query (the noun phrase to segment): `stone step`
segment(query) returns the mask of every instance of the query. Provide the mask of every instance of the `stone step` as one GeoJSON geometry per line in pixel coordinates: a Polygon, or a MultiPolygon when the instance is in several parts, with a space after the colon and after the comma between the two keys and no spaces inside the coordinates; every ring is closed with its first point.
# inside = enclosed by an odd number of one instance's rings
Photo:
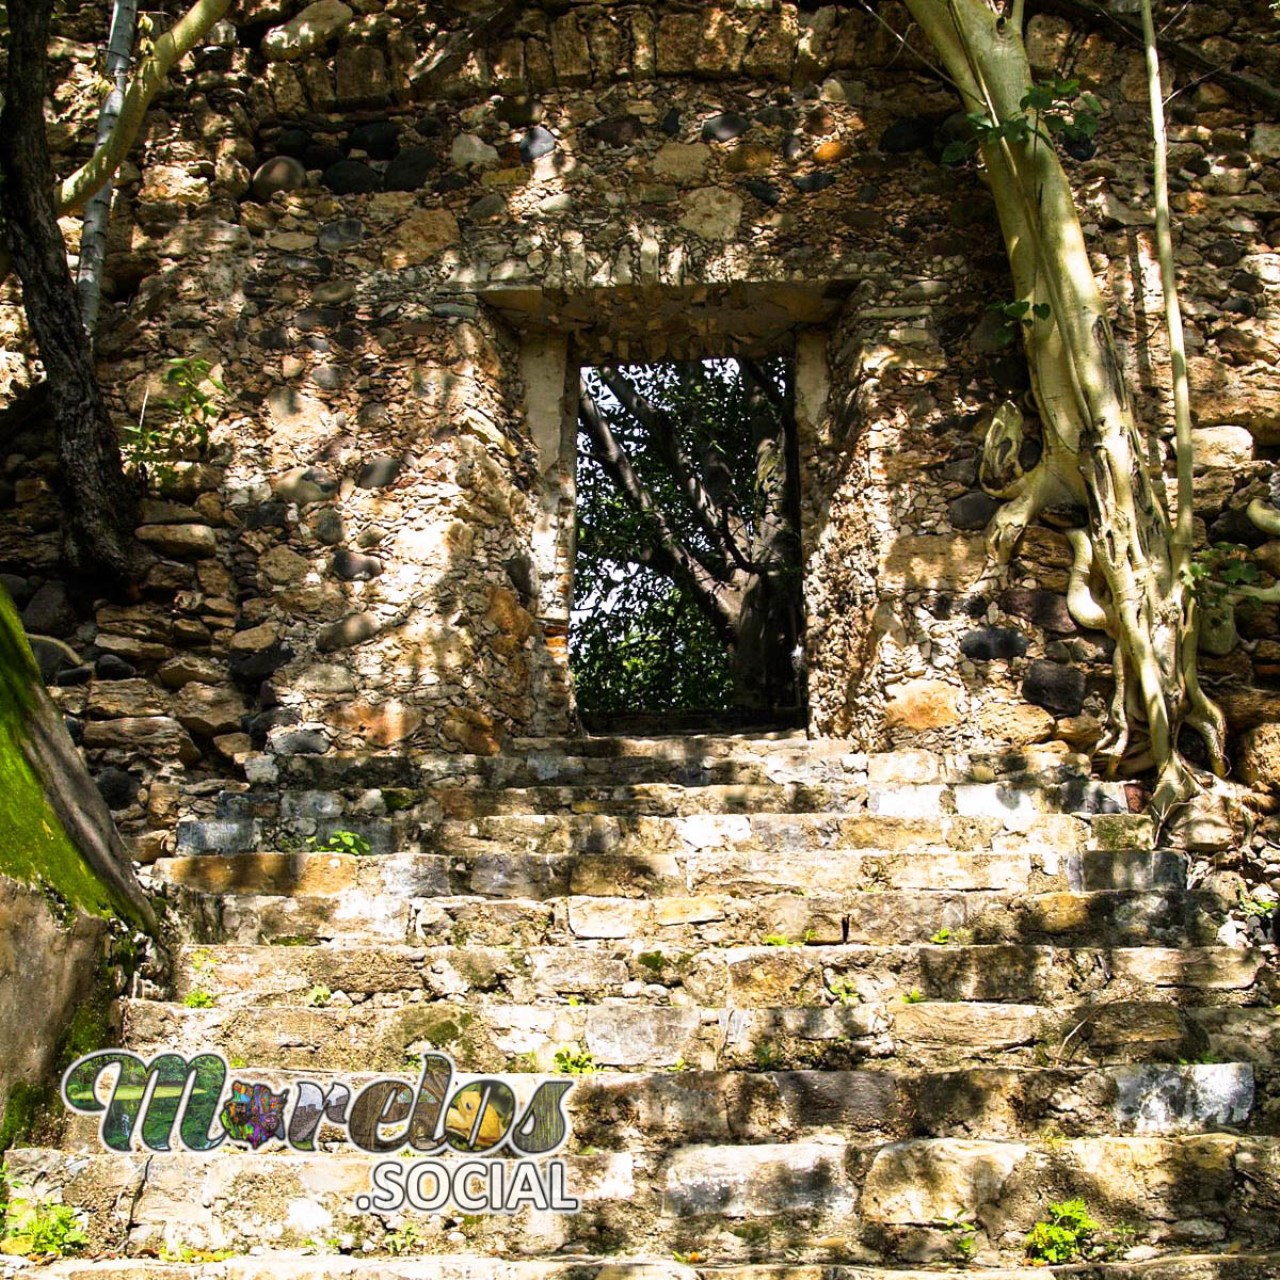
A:
{"type": "Polygon", "coordinates": [[[740,896],[786,892],[816,894],[905,890],[956,892],[978,890],[1031,893],[1098,890],[1177,891],[1186,883],[1185,861],[1177,855],[1139,851],[1103,852],[1013,840],[995,840],[995,848],[970,848],[959,842],[952,846],[932,841],[890,850],[873,847],[723,847],[689,845],[661,850],[610,840],[606,832],[597,845],[569,850],[548,839],[549,849],[515,847],[499,840],[464,838],[453,851],[380,855],[311,851],[192,855],[158,860],[149,873],[153,882],[182,885],[206,892],[302,893],[383,892],[409,898],[472,894],[496,898],[544,898],[569,895],[658,897],[717,894],[740,896]]]}
{"type": "MultiPolygon", "coordinates": [[[[351,888],[287,896],[287,885],[253,875],[252,882],[261,892],[230,891],[219,894],[168,886],[166,892],[176,899],[188,938],[200,943],[311,945],[340,938],[354,945],[384,941],[446,945],[568,944],[578,939],[654,938],[661,943],[692,949],[710,945],[747,945],[773,933],[800,940],[888,945],[926,942],[945,927],[960,941],[1123,946],[1213,944],[1220,924],[1216,902],[1202,895],[1119,891],[1025,893],[982,890],[869,890],[838,894],[764,893],[744,898],[716,894],[633,897],[579,895],[500,899],[463,895],[409,898],[394,893],[351,888]]],[[[203,872],[220,860],[198,859],[188,883],[209,884],[203,872]]]]}
{"type": "MultiPolygon", "coordinates": [[[[915,1139],[881,1146],[829,1136],[808,1141],[685,1145],[669,1151],[564,1156],[566,1188],[582,1202],[578,1214],[519,1210],[513,1215],[480,1215],[466,1224],[452,1217],[409,1210],[390,1219],[398,1225],[413,1221],[421,1250],[446,1252],[456,1224],[472,1253],[502,1253],[514,1247],[546,1253],[623,1246],[631,1253],[686,1251],[724,1264],[786,1249],[791,1260],[831,1263],[832,1254],[865,1262],[958,1261],[954,1222],[972,1222],[978,1258],[1012,1261],[1022,1256],[1025,1234],[1064,1190],[1081,1197],[1104,1226],[1133,1225],[1138,1243],[1174,1250],[1194,1238],[1247,1240],[1254,1249],[1275,1248],[1280,1232],[1274,1206],[1280,1193],[1280,1139],[1222,1134],[1179,1137],[1097,1137],[1033,1143],[959,1139],[915,1139]]],[[[69,1156],[59,1151],[28,1149],[8,1153],[11,1175],[43,1194],[95,1206],[89,1237],[98,1247],[287,1249],[350,1234],[371,1251],[390,1252],[394,1237],[378,1216],[356,1212],[355,1198],[370,1191],[371,1158],[357,1152],[224,1154],[214,1158],[186,1154],[69,1156]]]]}
{"type": "MultiPolygon", "coordinates": [[[[150,1258],[77,1260],[68,1258],[45,1266],[40,1274],[53,1280],[182,1280],[207,1276],[214,1280],[938,1280],[939,1275],[956,1274],[967,1280],[1045,1280],[1046,1270],[1029,1266],[995,1267],[967,1264],[961,1272],[940,1272],[935,1268],[829,1265],[807,1267],[794,1263],[688,1264],[673,1260],[671,1256],[591,1257],[583,1255],[544,1259],[486,1257],[481,1255],[365,1256],[276,1250],[267,1255],[234,1257],[220,1262],[164,1262],[150,1258]]],[[[1118,1261],[1089,1263],[1087,1280],[1273,1280],[1280,1272],[1280,1253],[1178,1253],[1134,1263],[1118,1261]]]]}
{"type": "MultiPolygon", "coordinates": [[[[1270,1132],[1277,1085],[1274,1073],[1258,1073],[1247,1063],[1177,1064],[1146,1063],[1112,1067],[973,1068],[968,1070],[907,1072],[882,1069],[838,1071],[636,1073],[599,1071],[578,1077],[566,1105],[572,1124],[568,1148],[626,1149],[698,1142],[756,1142],[824,1130],[874,1135],[885,1141],[923,1136],[944,1137],[1032,1138],[1044,1135],[1191,1133],[1226,1127],[1270,1132]]],[[[272,1069],[266,1077],[274,1090],[293,1087],[299,1079],[313,1079],[323,1088],[339,1077],[355,1092],[378,1076],[367,1073],[293,1072],[272,1069]]],[[[72,1116],[66,1150],[88,1151],[99,1146],[97,1117],[72,1116]]],[[[528,1073],[529,1092],[542,1080],[562,1077],[528,1073]]],[[[326,1125],[320,1135],[342,1135],[326,1125]]],[[[258,1069],[242,1068],[258,1079],[258,1069]]]]}
{"type": "Polygon", "coordinates": [[[452,781],[483,788],[634,783],[672,783],[685,786],[720,784],[819,783],[846,780],[916,784],[1015,781],[1059,783],[1091,776],[1088,758],[1053,745],[991,753],[939,753],[916,750],[870,754],[850,751],[847,740],[794,738],[752,739],[725,735],[634,739],[613,737],[516,740],[505,753],[489,756],[434,752],[414,754],[330,753],[323,756],[250,756],[248,775],[270,785],[327,790],[333,789],[429,786],[452,781]]]}
{"type": "Polygon", "coordinates": [[[676,1001],[739,1008],[768,1008],[788,1004],[888,1002],[910,991],[932,1001],[971,1001],[1053,1005],[1084,998],[1118,1000],[1173,993],[1196,1004],[1275,1002],[1263,952],[1225,947],[1185,948],[1069,948],[1045,946],[944,944],[889,947],[791,944],[779,944],[712,948],[693,952],[647,938],[620,945],[606,940],[566,946],[358,947],[201,946],[182,949],[175,976],[178,999],[211,994],[223,1008],[358,1004],[387,995],[525,1004],[617,1000],[663,1005],[676,1001]]]}
{"type": "Polygon", "coordinates": [[[686,1067],[708,1070],[852,1069],[872,1062],[900,1068],[935,1069],[989,1065],[993,1054],[1009,1066],[1052,1063],[1203,1060],[1227,1057],[1266,1065],[1280,1021],[1271,1007],[1204,1008],[1135,1000],[1055,1006],[1001,1002],[908,1002],[901,1000],[743,1008],[625,1003],[531,1005],[455,1000],[371,1000],[352,1007],[217,1007],[193,1008],[178,1004],[133,1000],[123,1002],[130,1049],[146,1056],[169,1049],[189,1054],[214,1046],[232,1058],[263,1068],[398,1071],[429,1047],[446,1050],[472,1071],[554,1068],[557,1052],[588,1053],[594,1065],[637,1071],[686,1067]]]}
{"type": "MultiPolygon", "coordinates": [[[[551,815],[689,817],[779,813],[856,815],[913,818],[953,815],[993,819],[1014,830],[1043,814],[1124,814],[1122,787],[1076,779],[1066,784],[979,783],[915,785],[843,780],[820,783],[776,783],[684,785],[668,783],[623,784],[616,780],[590,785],[483,788],[471,784],[395,789],[300,790],[279,788],[227,790],[217,796],[209,818],[188,817],[179,827],[179,846],[193,848],[199,838],[227,841],[237,833],[257,832],[311,839],[337,829],[364,830],[381,839],[427,839],[441,820],[551,815]]],[[[187,809],[210,811],[207,804],[187,809]]]]}
{"type": "MultiPolygon", "coordinates": [[[[1222,1129],[1266,1133],[1276,1099],[1276,1080],[1244,1063],[1152,1064],[1105,1067],[975,1068],[966,1070],[908,1072],[889,1070],[635,1073],[600,1071],[578,1077],[565,1101],[571,1129],[565,1150],[647,1150],[702,1143],[754,1143],[835,1133],[887,1142],[922,1137],[1009,1139],[1198,1133],[1222,1129]]],[[[339,1079],[355,1094],[379,1076],[368,1073],[296,1072],[233,1067],[231,1077],[266,1081],[275,1093],[287,1088],[294,1100],[300,1080],[312,1080],[324,1090],[339,1079]]],[[[71,1115],[61,1147],[67,1152],[89,1153],[100,1149],[98,1116],[71,1115]]],[[[346,1141],[345,1131],[324,1121],[318,1135],[319,1142],[346,1141]]],[[[563,1077],[528,1073],[522,1087],[531,1094],[543,1080],[563,1077]]],[[[416,1085],[417,1073],[405,1071],[402,1079],[416,1085]]]]}
{"type": "MultiPolygon", "coordinates": [[[[359,837],[374,855],[395,851],[463,854],[498,845],[505,853],[610,853],[622,856],[721,851],[807,853],[836,850],[918,851],[944,849],[974,851],[1012,849],[1070,852],[1086,848],[1138,848],[1128,815],[1100,815],[1097,835],[1091,822],[1070,815],[996,805],[995,815],[931,814],[921,806],[912,814],[774,813],[695,814],[675,817],[636,815],[620,817],[604,814],[507,814],[487,817],[420,821],[409,812],[382,818],[309,817],[299,823],[315,832],[304,842],[313,849],[344,831],[359,837]]],[[[272,822],[254,817],[184,819],[178,824],[176,852],[183,856],[248,852],[271,847],[272,822]]],[[[301,846],[304,838],[295,832],[289,840],[301,846]]]]}

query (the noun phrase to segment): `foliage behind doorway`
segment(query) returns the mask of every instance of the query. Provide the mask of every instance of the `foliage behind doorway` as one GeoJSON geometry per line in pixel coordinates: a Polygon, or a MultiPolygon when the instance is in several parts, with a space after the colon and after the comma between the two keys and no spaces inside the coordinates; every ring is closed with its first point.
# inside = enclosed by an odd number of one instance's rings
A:
{"type": "Polygon", "coordinates": [[[587,712],[750,709],[767,712],[794,711],[802,700],[797,656],[802,617],[795,451],[789,362],[777,357],[769,360],[725,359],[583,370],[579,422],[577,546],[571,656],[580,708],[587,712]]]}

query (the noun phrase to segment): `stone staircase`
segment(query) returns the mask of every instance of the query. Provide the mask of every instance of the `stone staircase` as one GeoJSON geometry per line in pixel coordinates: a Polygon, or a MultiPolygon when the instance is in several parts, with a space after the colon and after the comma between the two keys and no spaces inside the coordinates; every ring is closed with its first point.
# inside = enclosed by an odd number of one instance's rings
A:
{"type": "Polygon", "coordinates": [[[92,1249],[120,1257],[55,1263],[56,1275],[175,1275],[546,1280],[689,1277],[861,1280],[929,1275],[1030,1276],[1022,1241],[1051,1203],[1082,1196],[1114,1255],[1069,1274],[1111,1280],[1242,1280],[1280,1275],[1280,1109],[1276,975],[1263,953],[1217,945],[1222,904],[1188,887],[1184,855],[1153,848],[1150,822],[1128,812],[1123,788],[1090,782],[1085,760],[1046,748],[993,757],[849,753],[839,744],[783,736],[519,741],[501,757],[253,757],[241,791],[186,794],[175,852],[149,869],[182,933],[169,998],[125,1001],[125,1044],[139,1054],[219,1048],[240,1077],[273,1083],[415,1073],[419,1055],[447,1051],[461,1071],[545,1074],[577,1066],[565,1160],[579,1214],[357,1213],[374,1159],[344,1143],[322,1151],[105,1152],[88,1117],[72,1119],[61,1148],[9,1152],[11,1175],[42,1193],[88,1209],[92,1249]]]}

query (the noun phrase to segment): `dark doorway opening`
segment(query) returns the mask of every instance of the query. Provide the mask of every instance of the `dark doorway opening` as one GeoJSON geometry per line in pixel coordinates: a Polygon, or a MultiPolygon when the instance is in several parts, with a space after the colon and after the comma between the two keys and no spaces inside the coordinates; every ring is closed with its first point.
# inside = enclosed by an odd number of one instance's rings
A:
{"type": "Polygon", "coordinates": [[[579,710],[588,729],[642,728],[646,720],[669,731],[724,727],[787,728],[804,723],[803,616],[797,451],[791,359],[729,358],[582,368],[578,422],[576,548],[570,658],[579,710]]]}

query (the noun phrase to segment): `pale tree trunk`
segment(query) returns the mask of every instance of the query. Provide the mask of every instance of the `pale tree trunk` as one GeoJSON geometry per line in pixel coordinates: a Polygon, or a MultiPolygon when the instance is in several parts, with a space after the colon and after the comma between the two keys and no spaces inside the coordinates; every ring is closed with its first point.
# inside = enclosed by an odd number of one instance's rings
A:
{"type": "MultiPolygon", "coordinates": [[[[1203,735],[1214,772],[1224,774],[1223,718],[1195,680],[1196,634],[1194,603],[1181,574],[1188,542],[1175,538],[1158,477],[1150,475],[1108,321],[1088,257],[1071,188],[1051,143],[1033,133],[1025,142],[1003,138],[985,142],[980,151],[999,216],[1018,299],[1050,306],[1049,318],[1035,318],[1024,334],[1033,391],[1043,428],[1044,452],[1038,467],[1007,485],[989,536],[998,559],[1005,563],[1022,531],[1044,507],[1069,497],[1089,510],[1087,535],[1072,539],[1078,558],[1069,602],[1081,607],[1083,626],[1104,623],[1117,642],[1115,661],[1116,693],[1102,750],[1111,773],[1154,765],[1159,775],[1151,807],[1160,816],[1198,789],[1195,777],[1177,747],[1178,730],[1185,722],[1203,735]],[[1091,569],[1104,590],[1095,598],[1090,590],[1091,569]]],[[[998,123],[1023,114],[1021,101],[1032,81],[1021,33],[1023,4],[1016,0],[1007,19],[980,0],[905,0],[908,10],[930,40],[969,110],[998,123]]]]}
{"type": "MultiPolygon", "coordinates": [[[[113,183],[110,177],[87,203],[81,231],[77,285],[85,331],[92,337],[96,329],[100,302],[102,273],[105,261],[107,236],[113,196],[113,183]]],[[[95,150],[106,145],[118,120],[124,99],[133,46],[137,12],[137,0],[115,0],[107,48],[106,73],[112,86],[100,109],[95,150]]]]}

